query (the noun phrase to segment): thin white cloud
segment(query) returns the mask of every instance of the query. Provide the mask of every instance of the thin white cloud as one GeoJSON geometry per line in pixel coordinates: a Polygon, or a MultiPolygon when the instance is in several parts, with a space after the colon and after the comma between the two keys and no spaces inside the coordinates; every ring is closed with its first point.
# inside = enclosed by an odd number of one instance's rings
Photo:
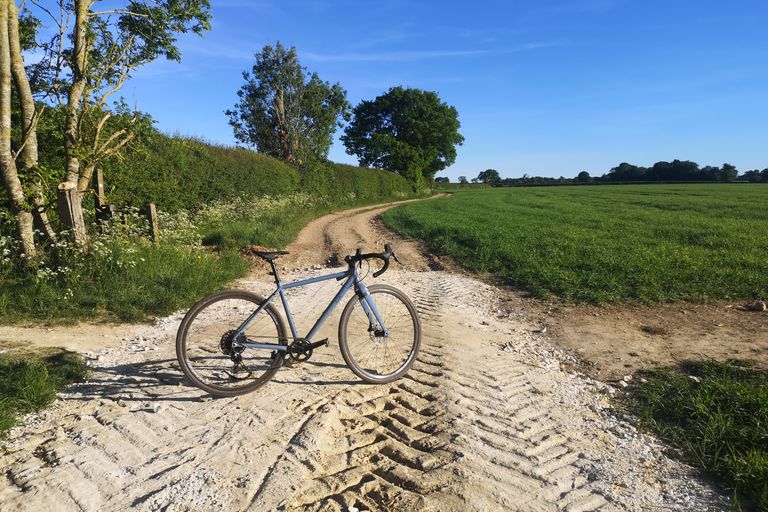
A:
{"type": "Polygon", "coordinates": [[[512,48],[501,49],[455,50],[400,51],[375,53],[351,53],[325,54],[310,52],[301,52],[302,57],[315,62],[372,62],[399,61],[403,62],[449,58],[462,58],[489,55],[509,54],[561,45],[561,42],[551,41],[549,42],[541,42],[529,43],[512,48]]]}

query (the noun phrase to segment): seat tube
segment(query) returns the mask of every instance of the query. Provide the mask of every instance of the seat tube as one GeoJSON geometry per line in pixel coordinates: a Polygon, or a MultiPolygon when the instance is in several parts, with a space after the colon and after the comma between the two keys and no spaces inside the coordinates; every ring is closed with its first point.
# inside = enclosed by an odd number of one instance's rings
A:
{"type": "Polygon", "coordinates": [[[284,310],[286,315],[293,338],[297,340],[298,335],[294,320],[291,312],[285,292],[281,285],[280,285],[278,281],[278,290],[284,310]]]}

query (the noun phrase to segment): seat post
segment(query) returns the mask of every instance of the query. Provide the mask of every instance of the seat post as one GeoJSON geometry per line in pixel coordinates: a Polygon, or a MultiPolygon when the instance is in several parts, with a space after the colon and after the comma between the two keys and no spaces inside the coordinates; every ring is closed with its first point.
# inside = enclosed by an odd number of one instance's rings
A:
{"type": "Polygon", "coordinates": [[[275,279],[275,283],[278,285],[280,284],[280,280],[277,271],[274,259],[270,259],[269,262],[271,266],[272,272],[275,279]]]}

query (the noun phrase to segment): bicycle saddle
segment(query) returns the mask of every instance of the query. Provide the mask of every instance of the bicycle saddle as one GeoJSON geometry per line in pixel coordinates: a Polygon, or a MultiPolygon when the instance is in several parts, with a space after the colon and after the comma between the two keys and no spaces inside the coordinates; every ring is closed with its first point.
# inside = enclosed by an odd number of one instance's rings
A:
{"type": "Polygon", "coordinates": [[[267,261],[271,261],[275,259],[281,255],[286,255],[290,253],[287,251],[272,251],[268,252],[262,251],[250,251],[250,254],[260,257],[267,261]]]}

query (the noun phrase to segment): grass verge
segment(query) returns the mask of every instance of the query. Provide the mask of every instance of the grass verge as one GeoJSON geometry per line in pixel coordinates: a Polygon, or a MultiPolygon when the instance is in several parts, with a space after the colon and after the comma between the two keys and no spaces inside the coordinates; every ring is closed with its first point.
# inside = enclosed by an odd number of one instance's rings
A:
{"type": "Polygon", "coordinates": [[[639,419],[641,428],[651,430],[680,450],[687,460],[717,475],[733,490],[737,505],[741,503],[768,512],[768,372],[753,368],[750,363],[733,361],[728,363],[710,361],[686,363],[676,370],[662,369],[644,372],[638,375],[630,396],[629,408],[639,419]]]}
{"type": "Polygon", "coordinates": [[[234,251],[218,254],[195,249],[170,245],[154,245],[138,242],[111,242],[87,255],[51,265],[43,271],[19,270],[3,275],[0,291],[0,322],[32,321],[58,322],[105,316],[125,321],[141,321],[153,316],[165,315],[190,304],[206,294],[222,287],[229,282],[248,273],[250,265],[234,251]]]}
{"type": "Polygon", "coordinates": [[[54,350],[44,354],[32,355],[25,351],[24,357],[0,355],[0,438],[4,437],[8,430],[17,424],[19,416],[40,410],[55,400],[59,391],[69,384],[83,380],[89,375],[89,370],[80,355],[62,350],[54,350]]]}

